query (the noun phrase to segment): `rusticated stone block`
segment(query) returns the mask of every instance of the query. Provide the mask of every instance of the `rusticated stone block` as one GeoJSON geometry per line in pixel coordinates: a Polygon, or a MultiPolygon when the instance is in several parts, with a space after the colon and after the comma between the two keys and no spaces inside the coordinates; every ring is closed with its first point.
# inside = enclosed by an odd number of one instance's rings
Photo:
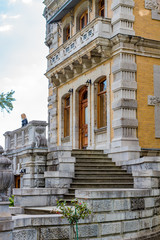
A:
{"type": "Polygon", "coordinates": [[[102,224],[102,235],[106,235],[109,234],[107,235],[119,233],[121,232],[121,223],[109,223],[105,224],[102,224]]]}
{"type": "Polygon", "coordinates": [[[145,208],[145,203],[144,198],[134,198],[136,199],[131,199],[131,209],[132,211],[139,210],[144,210],[145,208]]]}
{"type": "Polygon", "coordinates": [[[112,211],[113,207],[112,206],[112,201],[110,200],[93,200],[93,212],[101,212],[108,211],[112,211]]]}
{"type": "Polygon", "coordinates": [[[130,208],[130,201],[127,199],[123,199],[119,200],[114,200],[114,206],[113,204],[114,208],[113,206],[114,211],[121,210],[129,210],[130,208]]]}
{"type": "Polygon", "coordinates": [[[137,220],[133,221],[124,222],[124,232],[129,232],[138,231],[139,229],[139,221],[137,220]]]}
{"type": "Polygon", "coordinates": [[[98,225],[94,225],[96,224],[92,225],[88,225],[82,226],[80,224],[79,229],[79,237],[86,237],[84,238],[93,237],[97,237],[98,235],[98,225]]]}
{"type": "Polygon", "coordinates": [[[24,230],[17,230],[13,232],[13,240],[37,240],[37,231],[33,229],[26,229],[24,230]]]}
{"type": "Polygon", "coordinates": [[[65,239],[69,239],[69,227],[52,227],[48,228],[42,228],[40,232],[40,240],[51,240],[62,239],[60,240],[65,239]]]}

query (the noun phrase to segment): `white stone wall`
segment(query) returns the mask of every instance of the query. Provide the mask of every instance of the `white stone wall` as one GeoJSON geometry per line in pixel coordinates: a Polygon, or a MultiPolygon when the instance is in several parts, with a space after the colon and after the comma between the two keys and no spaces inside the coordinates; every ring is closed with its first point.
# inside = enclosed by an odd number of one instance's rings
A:
{"type": "MultiPolygon", "coordinates": [[[[160,208],[160,190],[158,189],[151,190],[135,189],[128,191],[128,189],[124,190],[97,190],[76,190],[76,195],[81,201],[85,201],[92,211],[92,215],[88,218],[84,220],[80,220],[78,228],[79,230],[79,239],[98,240],[125,240],[129,239],[140,240],[149,240],[154,239],[158,240],[160,236],[160,216],[159,212],[160,208]]],[[[23,239],[32,240],[43,240],[70,239],[71,230],[67,220],[60,217],[62,215],[56,214],[48,215],[37,215],[21,217],[17,216],[13,217],[14,223],[13,240],[25,240],[23,239]]]]}

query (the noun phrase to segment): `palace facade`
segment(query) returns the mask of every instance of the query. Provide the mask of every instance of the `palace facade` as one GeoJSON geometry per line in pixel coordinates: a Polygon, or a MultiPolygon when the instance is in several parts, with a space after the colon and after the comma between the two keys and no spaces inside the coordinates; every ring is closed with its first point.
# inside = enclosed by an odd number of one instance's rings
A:
{"type": "Polygon", "coordinates": [[[46,73],[49,83],[48,113],[49,131],[49,150],[56,146],[65,147],[69,147],[72,149],[103,149],[107,153],[111,154],[112,158],[123,160],[134,159],[139,157],[141,149],[155,149],[160,148],[160,109],[159,105],[160,99],[160,4],[159,0],[99,0],[61,0],[57,1],[53,0],[44,0],[46,7],[44,13],[46,20],[46,44],[49,48],[49,54],[47,57],[48,64],[46,73]]]}

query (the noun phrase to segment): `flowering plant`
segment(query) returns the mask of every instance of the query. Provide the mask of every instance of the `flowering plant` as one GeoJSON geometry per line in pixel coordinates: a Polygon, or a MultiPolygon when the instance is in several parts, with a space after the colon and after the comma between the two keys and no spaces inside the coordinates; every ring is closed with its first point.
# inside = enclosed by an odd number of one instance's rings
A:
{"type": "Polygon", "coordinates": [[[57,200],[57,206],[60,210],[61,211],[56,213],[61,214],[63,218],[67,218],[70,224],[70,225],[74,226],[75,223],[76,225],[76,233],[73,226],[73,230],[76,235],[78,240],[78,221],[87,217],[91,214],[91,210],[89,209],[88,208],[86,203],[84,202],[78,202],[77,198],[71,201],[72,205],[73,206],[68,206],[66,205],[66,201],[63,201],[61,198],[58,202],[57,200]]]}

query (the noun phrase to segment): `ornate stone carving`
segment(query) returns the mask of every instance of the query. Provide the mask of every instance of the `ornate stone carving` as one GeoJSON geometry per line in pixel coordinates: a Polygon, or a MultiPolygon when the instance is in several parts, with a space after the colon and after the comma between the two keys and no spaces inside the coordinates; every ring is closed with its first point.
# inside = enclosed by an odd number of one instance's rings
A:
{"type": "Polygon", "coordinates": [[[145,8],[148,9],[152,10],[152,19],[159,20],[160,20],[160,0],[145,0],[145,8]]]}
{"type": "Polygon", "coordinates": [[[11,162],[7,157],[1,156],[0,157],[0,200],[4,201],[7,200],[8,200],[7,195],[7,191],[10,186],[11,186],[13,178],[13,174],[11,169],[10,168],[11,162]]]}
{"type": "Polygon", "coordinates": [[[0,155],[4,152],[3,148],[0,144],[0,155]]]}
{"type": "Polygon", "coordinates": [[[148,105],[154,106],[160,103],[160,97],[153,96],[149,95],[148,98],[148,105]]]}
{"type": "Polygon", "coordinates": [[[42,147],[47,147],[47,140],[44,136],[40,135],[39,134],[36,138],[36,147],[39,147],[37,148],[42,147]]]}
{"type": "Polygon", "coordinates": [[[45,129],[44,127],[36,127],[35,131],[36,133],[37,134],[38,134],[35,139],[36,141],[36,147],[39,147],[37,148],[42,147],[47,147],[47,140],[45,136],[44,137],[45,129]]]}
{"type": "Polygon", "coordinates": [[[133,211],[140,210],[144,210],[145,208],[145,203],[143,198],[134,198],[136,199],[131,199],[131,210],[133,211]]]}
{"type": "Polygon", "coordinates": [[[158,10],[159,14],[160,12],[160,0],[145,0],[145,8],[153,10],[158,10]]]}

